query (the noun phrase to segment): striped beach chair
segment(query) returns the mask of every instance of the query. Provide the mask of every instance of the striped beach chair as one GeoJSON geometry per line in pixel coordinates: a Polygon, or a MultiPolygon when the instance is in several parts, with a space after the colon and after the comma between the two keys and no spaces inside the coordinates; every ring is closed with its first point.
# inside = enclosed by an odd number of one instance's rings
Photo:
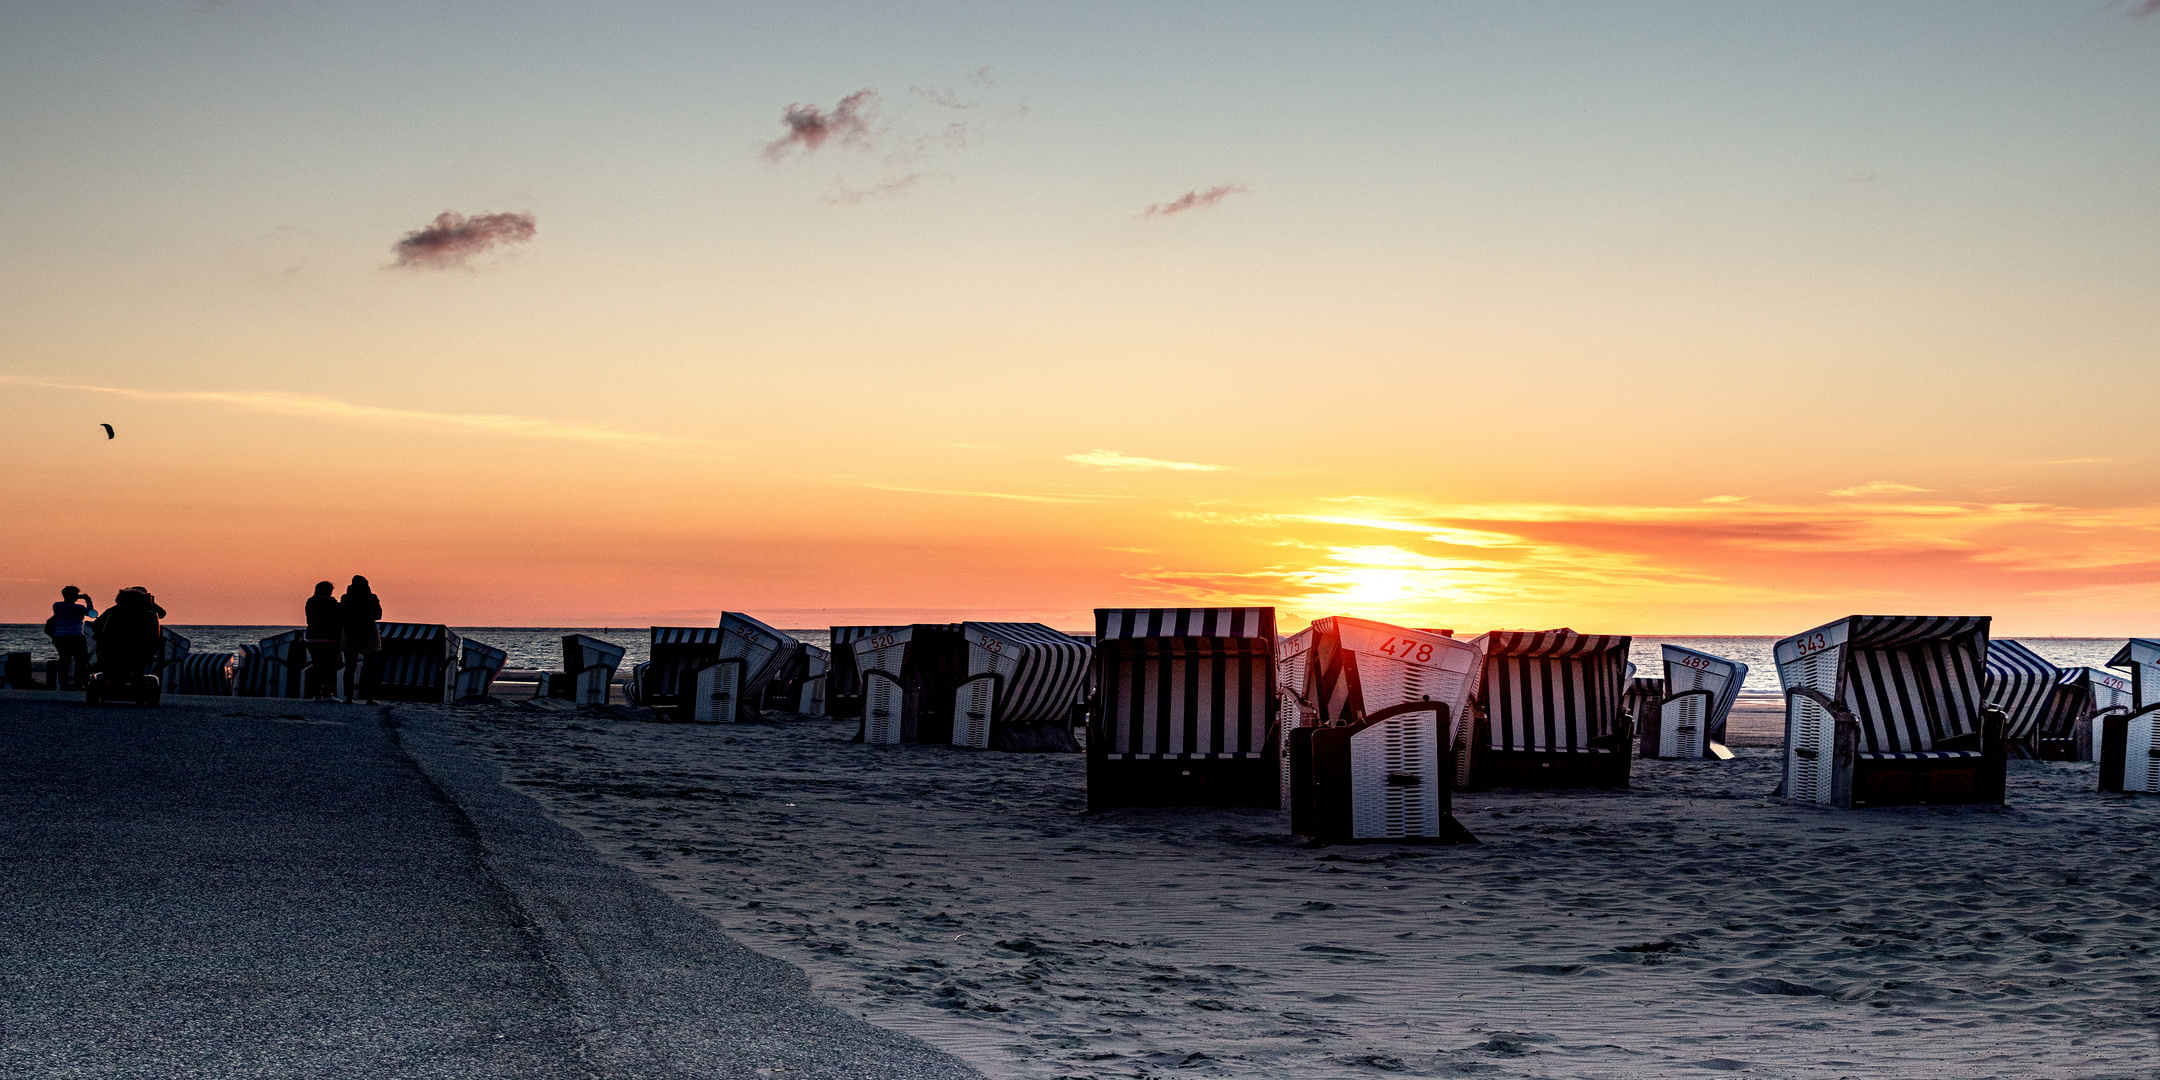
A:
{"type": "Polygon", "coordinates": [[[2134,712],[2134,700],[2129,676],[2095,666],[2064,669],[2052,696],[2037,725],[2032,742],[2035,756],[2043,760],[2094,761],[2095,722],[2111,715],[2134,712]]]}
{"type": "Polygon", "coordinates": [[[964,677],[956,688],[951,745],[971,748],[1005,750],[1078,749],[1071,737],[1073,707],[1081,699],[1093,649],[1084,642],[1039,623],[967,622],[960,627],[966,652],[964,677]]]}
{"type": "Polygon", "coordinates": [[[507,651],[468,638],[460,638],[458,665],[452,676],[450,701],[489,698],[494,679],[500,674],[507,661],[507,651]]]}
{"type": "MultiPolygon", "coordinates": [[[[450,688],[459,658],[459,639],[446,625],[393,622],[377,622],[382,648],[375,661],[378,669],[373,675],[377,699],[389,701],[441,704],[451,700],[450,688]]],[[[303,645],[295,648],[295,655],[305,655],[303,645]]]]}
{"type": "Polygon", "coordinates": [[[950,744],[953,737],[953,708],[959,685],[966,676],[967,653],[960,624],[914,624],[856,638],[849,645],[863,692],[861,742],[877,744],[919,743],[950,744]]]}
{"type": "Polygon", "coordinates": [[[1635,747],[1633,719],[1622,710],[1630,637],[1582,634],[1562,628],[1545,631],[1492,631],[1475,639],[1484,656],[1472,721],[1459,729],[1457,779],[1464,789],[1499,787],[1535,788],[1628,787],[1635,747]]]}
{"type": "Polygon", "coordinates": [[[832,665],[826,684],[826,706],[830,715],[839,719],[860,719],[863,715],[863,683],[856,664],[853,643],[863,638],[905,629],[904,625],[858,626],[833,626],[829,628],[832,665]]]}
{"type": "Polygon", "coordinates": [[[236,677],[237,691],[241,696],[278,698],[300,698],[305,696],[304,678],[308,661],[304,643],[304,631],[294,630],[263,639],[251,652],[244,651],[241,667],[236,677]]]}
{"type": "Polygon", "coordinates": [[[2094,738],[2093,755],[2099,767],[2099,787],[2100,791],[2160,793],[2160,740],[2155,737],[2155,720],[2160,717],[2160,640],[2132,638],[2108,662],[2108,666],[2129,673],[2131,702],[2127,711],[2096,718],[2093,725],[2094,738]]]}
{"type": "Polygon", "coordinates": [[[567,700],[579,705],[605,705],[609,703],[611,683],[627,651],[624,647],[585,635],[563,635],[564,671],[544,673],[535,695],[567,700]]]}
{"type": "Polygon", "coordinates": [[[2004,795],[2007,753],[2003,712],[1986,701],[1984,683],[1990,618],[1982,616],[1852,616],[1777,642],[1774,654],[1787,701],[1782,795],[1794,801],[1849,808],[1889,805],[2002,803],[2004,795]]]}
{"type": "Polygon", "coordinates": [[[1293,832],[1327,842],[1455,843],[1476,841],[1452,815],[1456,731],[1472,702],[1483,665],[1479,645],[1441,634],[1348,617],[1323,618],[1289,640],[1303,643],[1303,656],[1277,648],[1279,693],[1296,694],[1297,704],[1277,711],[1299,722],[1285,729],[1288,800],[1293,832]]]}
{"type": "Polygon", "coordinates": [[[827,710],[826,701],[827,683],[833,664],[833,652],[804,642],[798,652],[800,678],[794,685],[793,711],[805,716],[825,716],[827,710]]]}
{"type": "Polygon", "coordinates": [[[168,627],[162,627],[162,639],[160,649],[152,671],[158,677],[165,692],[179,692],[172,689],[180,677],[180,670],[191,650],[191,643],[189,639],[168,627]]]}
{"type": "Polygon", "coordinates": [[[1639,756],[1649,758],[1658,756],[1660,707],[1666,696],[1666,680],[1661,677],[1642,677],[1635,674],[1636,666],[1631,663],[1627,666],[1627,680],[1622,692],[1621,703],[1622,711],[1636,720],[1636,733],[1639,746],[1639,756]]]}
{"type": "Polygon", "coordinates": [[[189,652],[169,669],[170,677],[165,680],[165,693],[188,695],[229,696],[233,695],[233,677],[238,656],[228,653],[203,653],[189,652]]]}
{"type": "Polygon", "coordinates": [[[1632,713],[1643,729],[1643,757],[1728,760],[1734,756],[1724,744],[1727,723],[1750,668],[1745,663],[1673,644],[1663,644],[1660,649],[1665,678],[1658,680],[1663,694],[1654,705],[1632,713]]]}
{"type": "Polygon", "coordinates": [[[1984,691],[1986,699],[2005,714],[2005,740],[2010,753],[2026,757],[2037,756],[2035,742],[2040,721],[2051,706],[2064,672],[2014,639],[1991,639],[1987,645],[1984,691]]]}
{"type": "Polygon", "coordinates": [[[1096,689],[1090,701],[1087,747],[1088,807],[1092,810],[1123,806],[1281,806],[1274,665],[1277,643],[1274,608],[1096,609],[1096,689]]]}
{"type": "Polygon", "coordinates": [[[652,708],[664,717],[687,719],[689,714],[687,691],[690,684],[685,675],[698,666],[719,659],[720,632],[718,627],[655,627],[650,628],[649,659],[635,666],[626,689],[632,703],[652,708]]]}
{"type": "Polygon", "coordinates": [[[800,644],[794,638],[750,616],[737,612],[722,612],[714,659],[694,661],[683,673],[683,691],[688,697],[688,719],[702,723],[724,723],[759,719],[763,691],[774,675],[786,668],[800,644]]]}

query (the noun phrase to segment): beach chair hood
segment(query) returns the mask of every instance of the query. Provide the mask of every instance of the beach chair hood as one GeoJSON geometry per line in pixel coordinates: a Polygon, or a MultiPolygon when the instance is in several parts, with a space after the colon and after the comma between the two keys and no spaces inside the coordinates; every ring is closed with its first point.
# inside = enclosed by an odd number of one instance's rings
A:
{"type": "Polygon", "coordinates": [[[1093,649],[1084,642],[1039,623],[968,622],[961,627],[967,650],[966,679],[959,688],[954,710],[952,744],[984,749],[991,746],[993,725],[1032,726],[1069,724],[1073,707],[1081,699],[1093,649]]]}
{"type": "Polygon", "coordinates": [[[2011,639],[1998,639],[1987,642],[1985,658],[1985,698],[2004,711],[2006,718],[2006,736],[2013,740],[2025,740],[2033,736],[2063,677],[2062,671],[2021,643],[2011,639]]]}

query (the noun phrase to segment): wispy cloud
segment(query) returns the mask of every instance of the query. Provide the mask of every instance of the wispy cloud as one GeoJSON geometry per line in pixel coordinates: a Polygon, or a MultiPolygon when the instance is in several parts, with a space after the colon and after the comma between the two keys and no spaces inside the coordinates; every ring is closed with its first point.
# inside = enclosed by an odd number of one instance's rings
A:
{"type": "Polygon", "coordinates": [[[469,258],[499,246],[528,242],[536,235],[536,216],[530,213],[484,213],[470,217],[445,210],[429,225],[409,233],[392,247],[396,258],[392,268],[425,269],[444,269],[467,265],[469,258]]]}
{"type": "Polygon", "coordinates": [[[1723,494],[1702,498],[1701,502],[1707,504],[1725,504],[1741,502],[1746,500],[1749,496],[1723,494]]]}
{"type": "MultiPolygon", "coordinates": [[[[840,177],[820,200],[831,206],[850,206],[903,195],[918,187],[926,176],[943,175],[927,168],[938,155],[965,149],[982,136],[990,124],[984,102],[948,87],[910,86],[908,94],[888,100],[872,87],[847,95],[829,110],[814,104],[794,103],[781,112],[785,134],[761,148],[765,159],[776,164],[791,157],[807,157],[828,146],[851,148],[872,163],[874,179],[840,177]]],[[[996,85],[984,67],[966,77],[976,91],[993,91],[996,85]]]]}
{"type": "Polygon", "coordinates": [[[220,391],[159,391],[52,382],[14,376],[0,376],[0,382],[52,390],[106,395],[136,401],[208,404],[249,412],[360,423],[382,423],[527,437],[662,448],[684,448],[704,445],[705,440],[623,430],[541,418],[501,414],[448,413],[353,404],[326,397],[271,391],[236,392],[220,391]]]}
{"type": "Polygon", "coordinates": [[[1931,489],[1890,481],[1877,480],[1830,491],[1826,493],[1835,497],[1857,497],[1888,494],[1915,493],[1929,492],[1931,489]]]}
{"type": "Polygon", "coordinates": [[[1231,195],[1249,193],[1249,188],[1243,183],[1229,182],[1203,190],[1192,190],[1176,199],[1166,203],[1153,204],[1136,216],[1142,218],[1171,216],[1195,210],[1213,207],[1231,195]]]}
{"type": "Polygon", "coordinates": [[[1201,463],[1170,461],[1130,455],[1118,451],[1097,449],[1086,452],[1066,455],[1064,460],[1110,471],[1197,471],[1201,472],[1226,471],[1227,466],[1201,463]]]}
{"type": "Polygon", "coordinates": [[[984,498],[1037,503],[1081,503],[1105,500],[1113,496],[1073,493],[1019,493],[925,488],[854,481],[840,481],[855,486],[877,490],[952,497],[984,498]]]}
{"type": "Polygon", "coordinates": [[[871,147],[873,132],[871,126],[881,105],[876,89],[866,88],[844,97],[829,113],[815,104],[792,103],[783,112],[782,121],[788,133],[764,147],[763,154],[768,160],[778,162],[799,149],[804,154],[814,153],[830,141],[867,150],[871,147]]]}

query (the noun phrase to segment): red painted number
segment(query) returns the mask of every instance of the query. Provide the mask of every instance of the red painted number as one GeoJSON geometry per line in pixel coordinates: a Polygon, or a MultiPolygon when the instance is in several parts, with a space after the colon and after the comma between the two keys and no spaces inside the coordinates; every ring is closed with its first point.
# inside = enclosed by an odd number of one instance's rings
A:
{"type": "Polygon", "coordinates": [[[1804,656],[1825,649],[1829,646],[1826,635],[1821,633],[1813,633],[1801,637],[1797,643],[1797,655],[1804,656]]]}
{"type": "Polygon", "coordinates": [[[1433,648],[1431,643],[1423,643],[1390,637],[1378,650],[1383,654],[1400,659],[1422,663],[1430,662],[1433,648]]]}

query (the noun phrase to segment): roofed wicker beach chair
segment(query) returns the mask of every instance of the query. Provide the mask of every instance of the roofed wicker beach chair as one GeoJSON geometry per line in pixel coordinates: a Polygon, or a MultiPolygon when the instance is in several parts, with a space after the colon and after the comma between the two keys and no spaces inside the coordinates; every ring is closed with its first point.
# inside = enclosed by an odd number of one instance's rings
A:
{"type": "Polygon", "coordinates": [[[664,717],[687,719],[689,715],[686,674],[695,667],[719,659],[719,627],[655,627],[650,628],[648,660],[636,664],[625,689],[631,703],[651,708],[664,717]]]}
{"type": "Polygon", "coordinates": [[[805,716],[824,716],[827,712],[826,700],[827,684],[833,665],[833,652],[807,643],[802,643],[799,650],[797,668],[799,675],[791,687],[793,694],[792,711],[805,716]]]}
{"type": "Polygon", "coordinates": [[[304,631],[295,630],[265,638],[249,652],[245,649],[236,678],[237,692],[240,696],[280,698],[300,698],[305,696],[304,677],[308,661],[303,643],[304,631]]]}
{"type": "Polygon", "coordinates": [[[1294,809],[1290,735],[1299,728],[1318,726],[1321,722],[1318,707],[1307,708],[1306,699],[1319,700],[1314,692],[1315,672],[1313,657],[1315,629],[1309,624],[1304,630],[1278,638],[1275,654],[1277,755],[1279,806],[1294,809]]]}
{"type": "Polygon", "coordinates": [[[684,674],[691,721],[703,723],[726,723],[759,719],[764,689],[773,677],[788,666],[800,645],[793,637],[741,612],[723,612],[718,627],[717,655],[713,659],[695,661],[684,674]]]}
{"type": "Polygon", "coordinates": [[[856,626],[830,626],[829,633],[832,662],[826,684],[826,706],[830,715],[839,719],[860,719],[863,715],[863,685],[856,663],[853,643],[863,638],[905,629],[905,625],[856,626]]]}
{"type": "Polygon", "coordinates": [[[2037,757],[2035,744],[2039,722],[2050,706],[2063,674],[2057,667],[2017,641],[2008,639],[1991,639],[1986,648],[1985,699],[2005,712],[2005,744],[2012,755],[2023,757],[2037,757]]]}
{"type": "Polygon", "coordinates": [[[1459,843],[1476,840],[1452,815],[1456,730],[1471,705],[1483,663],[1479,646],[1441,634],[1348,617],[1322,618],[1290,640],[1302,648],[1277,651],[1279,691],[1298,700],[1278,713],[1299,721],[1286,729],[1287,795],[1292,831],[1325,842],[1459,843]]]}
{"type": "Polygon", "coordinates": [[[460,638],[458,666],[453,674],[450,696],[451,702],[490,697],[493,682],[507,663],[507,651],[467,638],[460,638]]]}
{"type": "Polygon", "coordinates": [[[1749,671],[1748,664],[1674,644],[1662,644],[1661,649],[1664,678],[1659,681],[1663,693],[1655,704],[1632,713],[1642,728],[1642,757],[1729,760],[1734,754],[1724,745],[1727,723],[1749,671]]]}
{"type": "Polygon", "coordinates": [[[450,687],[458,663],[460,639],[446,625],[393,622],[378,622],[382,647],[375,660],[378,670],[372,673],[378,700],[440,704],[451,701],[450,687]]]}
{"type": "Polygon", "coordinates": [[[572,634],[562,637],[564,671],[541,673],[535,696],[568,700],[577,705],[608,705],[614,676],[627,652],[623,646],[585,635],[572,634]]]}
{"type": "Polygon", "coordinates": [[[2135,711],[2130,677],[2098,667],[2065,668],[2038,723],[2032,742],[2035,756],[2043,760],[2094,761],[2095,722],[2105,716],[2135,711]]]}
{"type": "Polygon", "coordinates": [[[2004,796],[2007,754],[2003,713],[1985,700],[1984,683],[1989,617],[1852,616],[1777,642],[1774,653],[1787,703],[1782,795],[1794,801],[1849,808],[1891,805],[2002,803],[2004,796]]]}
{"type": "Polygon", "coordinates": [[[1634,750],[1634,721],[1622,708],[1630,636],[1585,635],[1563,628],[1545,631],[1492,631],[1474,640],[1484,654],[1472,721],[1458,729],[1458,786],[1467,789],[1502,787],[1545,789],[1589,787],[1626,788],[1629,782],[1634,750]]]}
{"type": "Polygon", "coordinates": [[[191,650],[191,641],[169,627],[161,627],[162,642],[152,671],[158,678],[165,692],[179,692],[171,689],[176,685],[180,675],[180,670],[191,650]]]}
{"type": "Polygon", "coordinates": [[[1280,806],[1274,666],[1277,637],[1273,607],[1172,609],[1096,609],[1096,689],[1090,701],[1087,747],[1089,810],[1128,806],[1280,806]]]}
{"type": "Polygon", "coordinates": [[[857,741],[876,744],[923,743],[950,744],[953,737],[953,710],[959,685],[966,677],[967,654],[960,624],[914,624],[855,638],[849,645],[862,695],[862,726],[857,741]]]}
{"type": "Polygon", "coordinates": [[[1071,732],[1075,706],[1082,701],[1093,650],[1089,644],[1040,623],[968,622],[960,627],[966,654],[962,681],[956,686],[951,743],[956,746],[1007,751],[1078,751],[1071,732]]]}
{"type": "Polygon", "coordinates": [[[186,695],[229,696],[233,695],[233,678],[238,658],[233,653],[199,653],[190,651],[169,669],[171,677],[165,684],[165,693],[186,695]]]}
{"type": "Polygon", "coordinates": [[[2108,666],[2130,673],[2131,709],[2095,718],[2093,755],[2099,767],[2100,791],[2160,793],[2160,738],[2156,738],[2155,724],[2160,715],[2160,641],[2132,638],[2109,660],[2108,666]]]}

